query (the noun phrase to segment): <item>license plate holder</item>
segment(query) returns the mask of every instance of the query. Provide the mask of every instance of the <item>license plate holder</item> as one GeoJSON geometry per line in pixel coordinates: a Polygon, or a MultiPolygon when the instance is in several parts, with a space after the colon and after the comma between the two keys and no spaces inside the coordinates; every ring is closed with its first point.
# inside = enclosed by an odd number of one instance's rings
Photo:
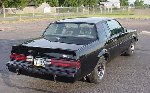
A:
{"type": "Polygon", "coordinates": [[[45,59],[41,58],[35,58],[34,61],[34,66],[41,67],[45,67],[45,59]]]}

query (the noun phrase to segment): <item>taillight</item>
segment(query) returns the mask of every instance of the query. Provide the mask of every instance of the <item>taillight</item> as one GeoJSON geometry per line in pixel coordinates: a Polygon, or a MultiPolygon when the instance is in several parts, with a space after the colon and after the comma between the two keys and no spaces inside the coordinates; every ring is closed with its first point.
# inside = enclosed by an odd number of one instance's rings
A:
{"type": "Polygon", "coordinates": [[[10,59],[18,61],[25,61],[26,60],[26,56],[22,54],[11,53],[13,54],[10,55],[10,59]]]}
{"type": "Polygon", "coordinates": [[[15,59],[18,54],[14,53],[13,52],[10,56],[10,59],[15,59]]]}
{"type": "Polygon", "coordinates": [[[51,59],[51,64],[56,66],[65,67],[76,68],[80,68],[80,61],[74,61],[70,60],[72,61],[60,60],[51,59]]]}

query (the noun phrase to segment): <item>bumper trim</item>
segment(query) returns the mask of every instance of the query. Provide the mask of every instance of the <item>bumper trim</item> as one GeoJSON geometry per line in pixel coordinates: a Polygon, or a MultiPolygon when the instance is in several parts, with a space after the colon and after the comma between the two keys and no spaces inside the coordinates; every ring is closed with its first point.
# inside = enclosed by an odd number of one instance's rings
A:
{"type": "Polygon", "coordinates": [[[37,67],[32,65],[32,62],[20,61],[11,61],[7,62],[6,66],[9,68],[17,69],[22,70],[24,70],[30,73],[45,74],[55,75],[58,76],[73,77],[74,77],[77,72],[77,69],[73,68],[59,67],[51,65],[45,65],[45,67],[37,67]]]}

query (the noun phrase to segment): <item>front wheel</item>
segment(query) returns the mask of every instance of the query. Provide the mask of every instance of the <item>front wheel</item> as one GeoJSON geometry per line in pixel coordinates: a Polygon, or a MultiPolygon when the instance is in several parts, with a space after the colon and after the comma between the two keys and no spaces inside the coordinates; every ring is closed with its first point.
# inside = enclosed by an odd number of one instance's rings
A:
{"type": "Polygon", "coordinates": [[[125,53],[125,55],[129,56],[133,55],[135,48],[135,42],[132,42],[125,53]]]}
{"type": "Polygon", "coordinates": [[[105,70],[106,66],[105,68],[106,64],[106,61],[104,57],[101,57],[98,62],[95,68],[94,69],[87,77],[90,83],[100,83],[104,76],[105,71],[106,69],[105,70]]]}

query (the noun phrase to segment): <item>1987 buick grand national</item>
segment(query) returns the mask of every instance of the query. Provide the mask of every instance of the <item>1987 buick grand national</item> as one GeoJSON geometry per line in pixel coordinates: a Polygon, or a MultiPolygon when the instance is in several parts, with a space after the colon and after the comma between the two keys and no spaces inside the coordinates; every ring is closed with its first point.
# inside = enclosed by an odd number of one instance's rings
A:
{"type": "Polygon", "coordinates": [[[116,19],[108,18],[90,17],[92,18],[82,18],[66,19],[60,20],[50,24],[45,31],[42,36],[33,40],[28,41],[22,44],[15,46],[12,47],[11,55],[10,56],[10,60],[7,64],[8,68],[12,68],[16,69],[17,72],[26,71],[30,73],[45,74],[52,75],[55,77],[64,77],[73,78],[73,81],[79,80],[85,78],[94,83],[99,83],[104,76],[105,70],[105,65],[112,59],[118,55],[124,54],[128,55],[132,55],[134,51],[135,43],[138,39],[137,36],[137,32],[134,30],[128,30],[122,27],[121,25],[116,19]]]}

